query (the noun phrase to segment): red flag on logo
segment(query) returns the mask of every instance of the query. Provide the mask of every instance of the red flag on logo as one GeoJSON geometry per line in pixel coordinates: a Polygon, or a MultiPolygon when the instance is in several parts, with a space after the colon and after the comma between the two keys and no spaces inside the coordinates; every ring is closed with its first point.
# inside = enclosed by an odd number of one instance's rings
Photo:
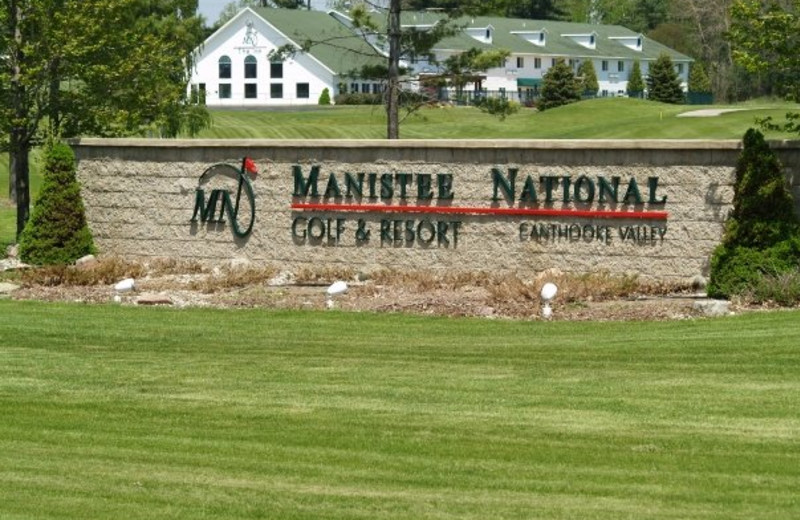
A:
{"type": "Polygon", "coordinates": [[[243,162],[244,170],[254,175],[258,174],[258,169],[255,163],[251,158],[247,157],[245,157],[243,162]]]}

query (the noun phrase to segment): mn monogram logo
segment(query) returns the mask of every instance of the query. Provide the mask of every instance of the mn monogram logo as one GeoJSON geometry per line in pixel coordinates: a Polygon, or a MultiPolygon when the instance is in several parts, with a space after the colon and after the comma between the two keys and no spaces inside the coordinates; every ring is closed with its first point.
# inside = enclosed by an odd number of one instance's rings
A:
{"type": "Polygon", "coordinates": [[[191,222],[195,223],[199,220],[204,223],[222,225],[226,223],[225,216],[230,222],[234,236],[238,238],[247,238],[252,231],[255,218],[255,197],[250,178],[251,174],[254,179],[258,171],[256,165],[248,156],[242,159],[242,165],[240,169],[228,164],[221,163],[213,165],[204,171],[199,180],[199,184],[196,190],[194,211],[191,222]],[[232,187],[236,185],[235,203],[232,197],[232,193],[225,185],[232,187]],[[210,189],[210,194],[206,200],[206,189],[210,189]]]}

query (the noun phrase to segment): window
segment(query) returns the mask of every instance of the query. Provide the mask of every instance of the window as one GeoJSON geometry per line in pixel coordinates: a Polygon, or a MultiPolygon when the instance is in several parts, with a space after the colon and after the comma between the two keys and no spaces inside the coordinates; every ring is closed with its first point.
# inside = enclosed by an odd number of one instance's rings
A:
{"type": "Polygon", "coordinates": [[[601,70],[605,72],[608,71],[608,61],[606,60],[602,60],[601,65],[601,70]]]}
{"type": "Polygon", "coordinates": [[[640,36],[637,40],[637,48],[641,48],[642,46],[642,39],[640,36]]]}
{"type": "Polygon", "coordinates": [[[308,99],[310,96],[309,83],[296,83],[296,97],[299,99],[308,99]]]}
{"type": "Polygon", "coordinates": [[[231,70],[231,59],[227,56],[223,56],[219,58],[219,79],[229,79],[232,77],[231,70]]]}
{"type": "Polygon", "coordinates": [[[244,77],[247,79],[252,79],[257,78],[257,60],[253,55],[249,55],[245,58],[244,65],[244,69],[245,73],[244,77]]]}
{"type": "Polygon", "coordinates": [[[555,66],[557,62],[557,58],[551,58],[551,67],[553,67],[555,66]]]}
{"type": "Polygon", "coordinates": [[[541,69],[541,58],[537,58],[539,57],[535,58],[534,59],[534,68],[537,69],[541,69]]]}
{"type": "Polygon", "coordinates": [[[372,93],[375,94],[380,94],[381,92],[381,85],[378,83],[373,83],[372,86],[372,93]]]}
{"type": "Polygon", "coordinates": [[[677,66],[677,73],[679,74],[683,74],[683,65],[682,63],[678,63],[677,66]]]}
{"type": "Polygon", "coordinates": [[[625,68],[625,64],[624,61],[620,61],[622,60],[618,61],[618,72],[624,72],[625,68]]]}
{"type": "Polygon", "coordinates": [[[485,34],[485,39],[490,40],[491,38],[491,30],[488,28],[487,27],[485,34]]]}
{"type": "Polygon", "coordinates": [[[245,89],[245,98],[248,99],[253,99],[257,98],[257,84],[253,83],[248,83],[244,85],[245,89]]]}
{"type": "Polygon", "coordinates": [[[222,99],[230,99],[231,97],[231,84],[229,83],[222,83],[224,84],[219,84],[219,98],[222,99]]]}
{"type": "Polygon", "coordinates": [[[589,42],[591,46],[594,46],[596,42],[596,39],[594,34],[593,34],[591,35],[590,36],[590,40],[589,42]]]}
{"type": "Polygon", "coordinates": [[[350,92],[353,93],[358,93],[359,91],[359,87],[358,83],[351,83],[350,86],[350,92]]]}
{"type": "Polygon", "coordinates": [[[516,65],[518,69],[524,68],[524,58],[522,57],[517,57],[516,60],[516,65]]]}
{"type": "Polygon", "coordinates": [[[283,84],[279,83],[272,83],[270,86],[270,98],[274,99],[278,99],[283,98],[283,84]]]}
{"type": "Polygon", "coordinates": [[[369,93],[370,91],[370,85],[367,83],[362,83],[361,86],[361,92],[365,93],[369,93]]]}
{"type": "Polygon", "coordinates": [[[200,83],[199,86],[199,94],[198,103],[204,105],[206,104],[206,84],[204,83],[200,83]]]}
{"type": "Polygon", "coordinates": [[[270,62],[270,77],[274,79],[279,79],[283,78],[283,62],[270,62]]]}

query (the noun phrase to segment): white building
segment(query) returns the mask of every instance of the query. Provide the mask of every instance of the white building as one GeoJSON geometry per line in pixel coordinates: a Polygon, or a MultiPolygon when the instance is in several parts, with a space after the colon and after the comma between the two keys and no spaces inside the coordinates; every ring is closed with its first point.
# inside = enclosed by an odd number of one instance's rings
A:
{"type": "Polygon", "coordinates": [[[377,51],[328,14],[318,11],[259,8],[245,8],[209,37],[195,52],[195,66],[190,82],[190,92],[199,94],[209,106],[286,106],[315,104],[326,87],[332,100],[340,83],[354,83],[376,92],[380,91],[380,83],[351,78],[349,74],[364,65],[379,62],[377,51]],[[306,41],[326,42],[312,46],[306,53],[300,50],[306,41]],[[296,53],[277,55],[277,51],[285,46],[296,49],[296,53]]]}
{"type": "MultiPolygon", "coordinates": [[[[202,94],[208,106],[284,106],[317,104],[323,89],[327,88],[332,99],[339,91],[379,93],[382,89],[380,81],[360,79],[358,73],[363,65],[385,65],[386,39],[379,33],[365,39],[351,28],[347,16],[341,13],[299,9],[245,8],[211,36],[196,51],[196,68],[191,80],[191,90],[202,94]],[[299,51],[290,56],[276,57],[276,51],[286,45],[299,50],[307,42],[315,42],[307,51],[299,51]]],[[[474,47],[480,49],[506,49],[511,53],[505,64],[482,73],[480,84],[472,87],[503,94],[523,100],[537,96],[544,74],[557,60],[563,59],[577,70],[582,61],[589,60],[593,63],[599,84],[598,96],[616,96],[626,93],[628,78],[635,61],[639,62],[642,75],[645,79],[651,63],[664,53],[670,56],[685,89],[692,59],[640,34],[623,27],[494,17],[477,17],[464,20],[465,28],[460,34],[440,41],[433,50],[437,62],[474,47]]],[[[442,14],[403,12],[403,28],[416,27],[425,31],[441,18],[442,14]]],[[[407,56],[404,65],[411,69],[411,78],[439,72],[438,64],[407,56]]],[[[376,21],[385,23],[385,16],[375,13],[376,21]]]]}

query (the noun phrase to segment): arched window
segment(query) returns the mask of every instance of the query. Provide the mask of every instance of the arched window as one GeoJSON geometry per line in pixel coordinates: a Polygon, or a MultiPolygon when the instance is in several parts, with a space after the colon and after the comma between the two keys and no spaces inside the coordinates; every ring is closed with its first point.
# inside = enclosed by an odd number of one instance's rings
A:
{"type": "Polygon", "coordinates": [[[257,78],[257,60],[255,56],[249,55],[244,59],[244,71],[245,75],[244,77],[248,79],[257,78]]]}
{"type": "Polygon", "coordinates": [[[232,77],[231,72],[231,59],[226,55],[219,58],[219,79],[229,79],[232,77]]]}

